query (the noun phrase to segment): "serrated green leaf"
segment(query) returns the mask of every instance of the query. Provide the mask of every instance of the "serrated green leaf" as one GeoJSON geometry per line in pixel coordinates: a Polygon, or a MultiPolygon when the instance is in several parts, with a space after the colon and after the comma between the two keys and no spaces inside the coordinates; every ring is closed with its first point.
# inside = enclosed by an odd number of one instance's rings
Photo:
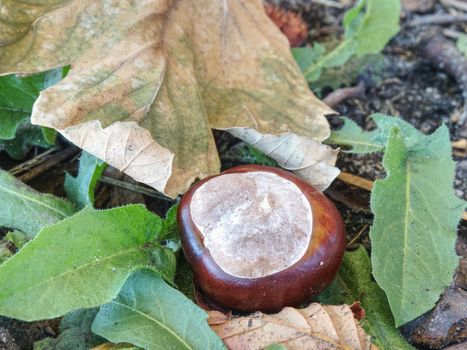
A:
{"type": "Polygon", "coordinates": [[[83,151],[80,158],[78,175],[74,177],[67,173],[66,174],[64,186],[68,199],[72,201],[77,207],[81,209],[89,205],[94,206],[94,193],[95,187],[103,172],[106,166],[104,162],[84,151],[83,151]]]}
{"type": "Polygon", "coordinates": [[[306,79],[310,82],[318,80],[323,69],[340,66],[344,64],[352,57],[381,52],[384,47],[387,43],[399,30],[400,0],[388,0],[384,1],[372,0],[360,0],[357,5],[346,13],[343,23],[345,31],[344,40],[332,50],[317,59],[316,58],[320,50],[314,48],[312,52],[308,51],[313,57],[313,59],[304,59],[305,51],[301,56],[302,63],[299,62],[306,79]]]}
{"type": "Polygon", "coordinates": [[[91,309],[82,309],[71,312],[64,316],[64,317],[60,323],[60,332],[57,338],[47,338],[34,344],[34,350],[87,350],[104,342],[104,339],[92,333],[91,326],[98,311],[98,307],[91,309]]]}
{"type": "Polygon", "coordinates": [[[457,264],[457,257],[454,249],[458,222],[466,204],[453,194],[454,163],[451,158],[451,149],[448,129],[443,125],[434,134],[427,136],[420,135],[416,141],[410,144],[413,139],[404,137],[403,131],[395,128],[391,131],[386,148],[383,164],[389,175],[383,180],[376,180],[371,199],[371,208],[375,218],[371,231],[373,273],[377,282],[386,292],[397,326],[403,325],[432,308],[443,290],[452,281],[452,274],[457,264]]]}
{"type": "Polygon", "coordinates": [[[115,297],[131,271],[137,267],[144,266],[157,270],[165,279],[172,280],[175,272],[175,258],[172,252],[155,243],[160,225],[160,219],[139,204],[107,210],[96,210],[88,207],[75,215],[56,224],[42,229],[37,236],[0,267],[0,314],[27,321],[58,317],[74,309],[94,307],[110,301],[115,297]]]}
{"type": "Polygon", "coordinates": [[[17,229],[27,234],[29,238],[34,237],[39,230],[46,226],[51,225],[71,215],[75,212],[74,206],[68,202],[52,195],[39,193],[23,183],[7,172],[0,169],[0,201],[1,205],[0,216],[0,226],[17,229]]]}
{"type": "Polygon", "coordinates": [[[382,114],[374,114],[369,118],[373,119],[377,126],[377,129],[372,131],[364,131],[353,121],[345,117],[341,118],[344,122],[344,126],[340,129],[332,132],[331,136],[326,141],[326,143],[349,147],[351,148],[343,152],[351,153],[369,153],[383,151],[387,142],[389,134],[393,127],[397,127],[404,136],[404,142],[409,147],[413,146],[423,134],[418,131],[410,124],[400,118],[387,116],[382,114]]]}
{"type": "Polygon", "coordinates": [[[226,349],[220,339],[208,325],[206,312],[198,307],[181,293],[167,285],[157,274],[151,271],[142,270],[135,272],[128,278],[118,296],[110,303],[102,306],[93,324],[92,329],[95,333],[102,336],[115,343],[128,342],[147,350],[164,349],[226,349]]]}
{"type": "Polygon", "coordinates": [[[344,259],[337,276],[333,282],[318,298],[319,302],[325,304],[351,304],[358,300],[365,311],[365,317],[361,323],[364,328],[372,337],[372,343],[376,344],[380,350],[407,349],[414,349],[402,336],[398,330],[394,327],[394,320],[384,291],[372,280],[371,269],[371,261],[365,249],[362,247],[353,252],[345,252],[344,259]]]}

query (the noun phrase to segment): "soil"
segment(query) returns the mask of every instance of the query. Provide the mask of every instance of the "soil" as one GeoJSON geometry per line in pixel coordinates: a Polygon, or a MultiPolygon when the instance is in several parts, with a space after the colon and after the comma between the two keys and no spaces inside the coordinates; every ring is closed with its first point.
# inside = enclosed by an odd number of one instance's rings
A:
{"type": "MultiPolygon", "coordinates": [[[[355,121],[367,131],[375,127],[369,116],[374,113],[380,113],[398,116],[411,123],[425,133],[431,133],[444,122],[449,128],[452,141],[467,138],[467,126],[458,122],[464,107],[461,89],[455,79],[433,65],[419,53],[418,46],[422,38],[432,32],[441,33],[446,29],[467,33],[467,23],[462,23],[443,25],[407,26],[412,19],[421,15],[414,12],[404,11],[401,31],[383,51],[384,59],[376,80],[371,77],[360,76],[368,85],[363,98],[351,98],[334,107],[337,112],[355,121]]],[[[326,192],[336,203],[344,218],[350,250],[362,243],[370,249],[368,233],[372,220],[372,215],[369,210],[369,193],[337,180],[326,192]]],[[[301,14],[310,29],[308,42],[329,40],[342,33],[341,22],[344,10],[312,3],[308,1],[272,1],[301,14]]],[[[43,322],[32,324],[0,318],[0,349],[14,350],[19,349],[32,349],[32,342],[54,334],[55,327],[43,322]]],[[[341,170],[373,180],[385,177],[381,154],[357,155],[341,153],[337,165],[341,170]]],[[[78,161],[76,156],[56,165],[45,174],[38,176],[28,184],[39,190],[63,196],[63,179],[65,171],[76,172],[78,161]]],[[[465,332],[451,332],[443,338],[443,334],[430,344],[429,330],[414,338],[409,326],[405,334],[420,348],[437,348],[465,340],[465,332]]],[[[452,288],[461,288],[465,293],[467,270],[467,222],[460,223],[457,253],[463,259],[452,288]]],[[[224,169],[242,163],[243,159],[231,159],[232,148],[239,147],[239,141],[224,133],[215,132],[216,139],[224,169]]],[[[467,200],[467,158],[465,153],[454,153],[454,158],[457,162],[454,186],[457,195],[467,200]]],[[[126,196],[101,183],[96,190],[98,206],[104,208],[116,201],[122,206],[121,198],[126,196]]],[[[174,202],[143,196],[146,206],[162,216],[174,202]]],[[[450,13],[454,10],[437,3],[433,7],[422,11],[427,15],[450,13]]],[[[0,151],[0,165],[7,170],[17,164],[0,151]]],[[[342,122],[335,116],[329,118],[332,128],[339,128],[342,122]]],[[[448,331],[452,328],[441,319],[437,312],[438,319],[448,331]]],[[[416,328],[423,331],[423,321],[417,320],[416,328]]],[[[39,150],[32,150],[28,157],[32,159],[39,150]]],[[[457,298],[456,303],[462,302],[467,303],[467,298],[457,298]]],[[[331,90],[324,89],[322,98],[331,90]]],[[[62,147],[67,147],[66,142],[61,140],[62,147]]],[[[131,200],[141,202],[140,196],[131,200]]],[[[457,319],[456,328],[461,323],[457,319]]]]}

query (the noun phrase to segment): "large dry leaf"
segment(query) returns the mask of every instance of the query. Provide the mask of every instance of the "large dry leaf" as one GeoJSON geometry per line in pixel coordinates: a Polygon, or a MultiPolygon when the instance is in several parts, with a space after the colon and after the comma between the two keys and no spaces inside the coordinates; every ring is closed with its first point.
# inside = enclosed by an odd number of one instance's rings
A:
{"type": "Polygon", "coordinates": [[[301,350],[305,349],[322,350],[342,349],[349,350],[359,350],[378,349],[371,345],[370,338],[364,331],[359,324],[348,305],[324,305],[313,303],[306,308],[298,309],[287,307],[277,314],[269,315],[258,312],[249,316],[230,318],[217,311],[209,311],[209,323],[211,327],[223,340],[230,350],[250,350],[263,349],[270,344],[282,344],[289,350],[301,350]]]}
{"type": "MultiPolygon", "coordinates": [[[[219,171],[219,160],[210,128],[230,129],[235,127],[252,128],[262,134],[294,133],[319,142],[329,136],[329,126],[323,115],[332,111],[310,92],[289,52],[287,41],[266,16],[260,0],[99,0],[77,0],[17,1],[12,0],[0,2],[0,73],[33,73],[68,64],[72,66],[71,72],[64,80],[42,92],[34,106],[32,123],[53,127],[74,143],[136,179],[171,195],[183,192],[194,180],[219,171]]],[[[311,149],[304,144],[292,152],[285,150],[286,154],[325,153],[324,159],[333,159],[332,150],[316,142],[311,149]]],[[[302,176],[308,178],[315,167],[304,157],[302,176]]],[[[337,172],[323,172],[319,183],[329,184],[337,172]]]]}

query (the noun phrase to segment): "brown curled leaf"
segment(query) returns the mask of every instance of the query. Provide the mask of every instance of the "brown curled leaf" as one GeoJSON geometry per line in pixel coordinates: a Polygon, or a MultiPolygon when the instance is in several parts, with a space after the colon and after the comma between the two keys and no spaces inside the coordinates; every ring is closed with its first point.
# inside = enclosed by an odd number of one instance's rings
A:
{"type": "MultiPolygon", "coordinates": [[[[136,179],[170,195],[184,192],[196,178],[202,178],[219,171],[220,164],[211,129],[252,128],[261,134],[296,134],[319,143],[330,135],[329,125],[323,115],[332,111],[311,93],[290,53],[287,41],[266,15],[260,0],[234,0],[230,1],[198,0],[97,1],[91,0],[54,0],[39,4],[14,0],[0,3],[0,74],[16,73],[29,74],[71,63],[71,71],[64,80],[42,92],[35,104],[32,116],[33,123],[54,128],[75,144],[136,179]]],[[[329,182],[332,176],[326,173],[320,182],[329,182]]]]}
{"type": "Polygon", "coordinates": [[[359,350],[378,349],[370,343],[370,338],[359,324],[348,305],[322,305],[318,303],[311,303],[308,307],[301,309],[287,307],[278,313],[270,315],[258,312],[247,316],[239,317],[228,317],[217,311],[208,311],[209,317],[208,321],[211,327],[223,340],[230,350],[251,350],[262,349],[271,344],[283,344],[288,350],[303,349],[325,350],[332,349],[359,350]]]}

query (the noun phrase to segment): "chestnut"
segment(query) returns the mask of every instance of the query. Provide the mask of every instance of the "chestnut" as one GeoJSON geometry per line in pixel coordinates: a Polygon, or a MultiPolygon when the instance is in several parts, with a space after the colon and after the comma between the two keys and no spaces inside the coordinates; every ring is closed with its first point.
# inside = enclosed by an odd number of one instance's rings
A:
{"type": "Polygon", "coordinates": [[[277,312],[285,306],[298,306],[319,293],[333,280],[341,263],[345,249],[345,236],[342,218],[333,203],[314,187],[287,171],[271,167],[255,165],[243,165],[228,170],[220,174],[203,179],[193,186],[182,198],[178,211],[178,221],[181,234],[182,249],[195,274],[195,281],[205,299],[221,308],[247,312],[259,311],[268,312],[277,312]]]}

